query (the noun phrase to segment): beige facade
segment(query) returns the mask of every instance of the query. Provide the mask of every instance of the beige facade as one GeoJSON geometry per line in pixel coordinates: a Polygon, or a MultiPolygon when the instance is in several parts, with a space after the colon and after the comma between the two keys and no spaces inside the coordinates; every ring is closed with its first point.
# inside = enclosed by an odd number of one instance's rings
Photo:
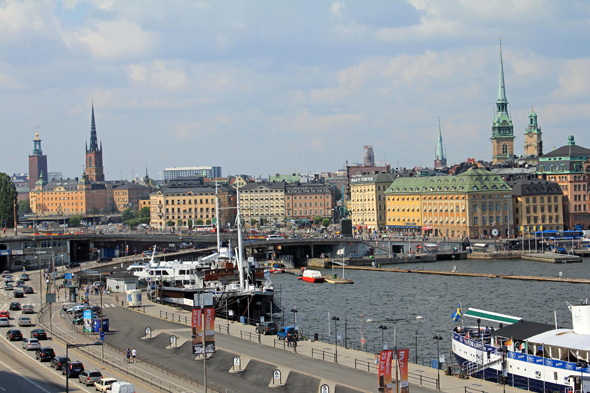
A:
{"type": "Polygon", "coordinates": [[[240,188],[239,193],[241,210],[241,214],[246,224],[249,224],[253,218],[259,222],[263,219],[269,222],[274,221],[283,222],[285,218],[285,195],[286,183],[282,182],[268,183],[267,182],[257,183],[251,182],[240,188]]]}
{"type": "Polygon", "coordinates": [[[138,210],[140,207],[140,199],[150,195],[151,188],[137,184],[133,183],[128,183],[121,186],[117,187],[112,190],[113,195],[113,199],[117,210],[121,212],[129,208],[133,210],[138,210]]]}
{"type": "Polygon", "coordinates": [[[521,236],[524,230],[524,233],[545,230],[564,230],[563,202],[563,193],[559,184],[539,179],[512,184],[514,191],[513,202],[513,206],[514,228],[512,232],[513,236],[521,236]]]}
{"type": "Polygon", "coordinates": [[[325,184],[312,182],[310,183],[292,183],[286,185],[285,202],[286,218],[313,218],[317,217],[326,218],[332,218],[333,198],[331,187],[325,184]]]}
{"type": "Polygon", "coordinates": [[[386,173],[382,174],[368,175],[352,178],[350,182],[351,198],[350,206],[352,225],[366,227],[368,229],[377,229],[384,228],[387,224],[386,203],[385,192],[395,179],[394,175],[386,173]]]}

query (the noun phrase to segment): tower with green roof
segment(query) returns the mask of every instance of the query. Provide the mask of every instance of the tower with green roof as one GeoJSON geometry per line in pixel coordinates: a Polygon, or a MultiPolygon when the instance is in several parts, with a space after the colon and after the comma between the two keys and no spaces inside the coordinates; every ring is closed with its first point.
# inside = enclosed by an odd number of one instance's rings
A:
{"type": "Polygon", "coordinates": [[[526,156],[536,156],[538,157],[542,155],[543,148],[542,147],[542,134],[541,129],[538,125],[537,119],[537,115],[532,108],[528,118],[528,124],[525,130],[525,139],[524,150],[526,156]]]}
{"type": "Polygon", "coordinates": [[[493,150],[493,164],[505,161],[514,155],[514,141],[515,137],[513,133],[513,125],[508,108],[508,102],[506,97],[504,77],[502,53],[500,45],[499,79],[498,94],[498,98],[496,102],[496,109],[492,129],[492,136],[491,138],[493,150]]]}

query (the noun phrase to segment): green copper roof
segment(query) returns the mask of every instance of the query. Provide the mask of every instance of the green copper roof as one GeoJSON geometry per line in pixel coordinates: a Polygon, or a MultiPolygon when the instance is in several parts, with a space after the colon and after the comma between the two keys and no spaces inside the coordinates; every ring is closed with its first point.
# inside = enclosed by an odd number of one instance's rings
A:
{"type": "Polygon", "coordinates": [[[396,179],[387,189],[386,193],[401,194],[423,194],[442,193],[446,194],[453,193],[465,193],[482,192],[499,191],[503,190],[511,192],[511,188],[497,175],[489,171],[482,169],[471,169],[457,176],[442,176],[422,177],[400,178],[396,179]]]}

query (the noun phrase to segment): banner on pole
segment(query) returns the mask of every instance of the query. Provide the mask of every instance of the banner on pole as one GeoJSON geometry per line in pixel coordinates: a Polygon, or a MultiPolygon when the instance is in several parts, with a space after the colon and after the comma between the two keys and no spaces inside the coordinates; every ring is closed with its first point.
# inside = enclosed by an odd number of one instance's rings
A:
{"type": "Polygon", "coordinates": [[[215,353],[215,328],[214,324],[215,320],[215,309],[212,307],[205,307],[205,347],[207,353],[215,353]]]}
{"type": "Polygon", "coordinates": [[[409,369],[408,365],[409,349],[402,349],[397,351],[397,356],[398,362],[400,383],[401,393],[409,393],[409,384],[408,377],[409,369]]]}
{"type": "Polygon", "coordinates": [[[381,351],[379,359],[378,378],[379,378],[378,382],[379,392],[389,393],[393,393],[392,370],[392,366],[393,350],[385,350],[381,351]]]}
{"type": "Polygon", "coordinates": [[[201,308],[193,308],[191,321],[192,339],[193,354],[203,354],[203,335],[202,316],[202,312],[201,308]]]}

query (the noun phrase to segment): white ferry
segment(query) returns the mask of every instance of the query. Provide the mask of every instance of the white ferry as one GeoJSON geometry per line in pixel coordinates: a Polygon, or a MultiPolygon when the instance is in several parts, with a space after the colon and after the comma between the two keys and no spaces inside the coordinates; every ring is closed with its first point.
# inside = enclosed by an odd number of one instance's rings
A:
{"type": "Polygon", "coordinates": [[[477,326],[464,327],[460,326],[455,327],[452,336],[452,351],[465,376],[479,378],[537,392],[559,392],[568,393],[577,392],[586,393],[590,392],[590,370],[588,366],[590,359],[590,306],[587,302],[575,306],[566,302],[572,314],[573,329],[558,328],[557,323],[553,325],[525,321],[521,318],[470,308],[463,316],[477,319],[477,326]],[[499,323],[499,329],[482,327],[482,321],[489,321],[499,323]]]}

